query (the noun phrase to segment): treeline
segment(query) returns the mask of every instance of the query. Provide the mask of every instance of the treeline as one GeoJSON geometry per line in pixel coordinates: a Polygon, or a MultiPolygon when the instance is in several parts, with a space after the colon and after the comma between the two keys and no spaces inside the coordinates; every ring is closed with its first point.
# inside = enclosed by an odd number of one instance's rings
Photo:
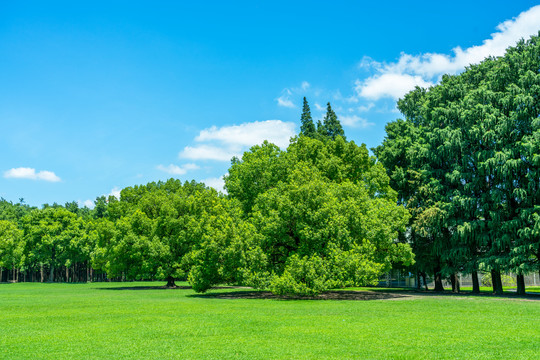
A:
{"type": "Polygon", "coordinates": [[[406,119],[393,121],[386,126],[387,135],[382,145],[373,150],[388,171],[392,188],[398,192],[399,203],[407,207],[411,215],[407,232],[401,235],[411,245],[416,256],[415,269],[423,276],[429,274],[435,278],[435,290],[442,290],[442,279],[450,277],[454,291],[459,291],[458,272],[472,275],[474,292],[479,292],[478,271],[491,273],[494,292],[502,293],[501,272],[511,272],[517,274],[518,293],[525,293],[524,274],[540,270],[540,50],[539,37],[535,36],[527,41],[521,41],[501,58],[488,58],[480,64],[468,67],[464,73],[456,76],[444,76],[440,84],[427,90],[419,88],[409,93],[398,102],[398,107],[406,119]]]}
{"type": "Polygon", "coordinates": [[[404,230],[410,216],[403,207],[397,205],[396,193],[390,187],[385,169],[370,156],[365,146],[346,141],[342,133],[335,133],[341,126],[330,106],[323,123],[319,122],[316,136],[301,135],[292,139],[288,149],[282,150],[268,142],[253,147],[239,159],[234,157],[225,182],[227,196],[201,183],[171,180],[122,189],[120,198],[97,198],[94,209],[79,208],[76,203],[48,206],[39,209],[2,200],[0,227],[0,266],[3,280],[26,281],[95,281],[104,279],[125,280],[166,280],[168,286],[175,286],[175,280],[187,279],[196,291],[205,291],[215,285],[224,283],[250,286],[280,294],[313,295],[330,288],[350,286],[375,285],[381,273],[389,270],[394,263],[412,264],[413,256],[410,245],[396,242],[398,232],[404,230]]]}
{"type": "Polygon", "coordinates": [[[187,279],[196,291],[205,291],[220,283],[250,286],[280,294],[312,295],[330,288],[378,284],[378,276],[396,266],[416,273],[419,278],[434,277],[436,291],[443,291],[443,279],[451,280],[453,291],[459,291],[459,273],[472,275],[474,292],[479,292],[478,272],[489,272],[495,293],[502,293],[501,272],[517,273],[518,294],[525,293],[524,274],[540,271],[540,40],[538,35],[509,49],[504,57],[490,58],[456,76],[444,76],[440,84],[429,89],[416,88],[397,103],[405,119],[388,123],[383,144],[372,150],[377,157],[370,156],[366,146],[347,141],[338,118],[328,102],[326,116],[315,125],[305,97],[301,119],[301,131],[285,151],[267,142],[252,147],[241,159],[234,158],[225,180],[226,196],[200,183],[171,180],[122,189],[120,198],[97,198],[94,209],[80,208],[74,203],[36,208],[0,200],[0,281],[47,281],[166,280],[169,287],[178,279],[187,279]]]}

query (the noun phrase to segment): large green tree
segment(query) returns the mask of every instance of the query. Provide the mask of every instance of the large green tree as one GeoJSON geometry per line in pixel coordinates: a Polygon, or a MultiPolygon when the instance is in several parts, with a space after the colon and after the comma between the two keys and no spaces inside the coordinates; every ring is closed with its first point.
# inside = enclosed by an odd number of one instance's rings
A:
{"type": "Polygon", "coordinates": [[[320,140],[302,136],[294,138],[286,152],[277,152],[271,144],[254,147],[240,159],[234,159],[225,184],[231,198],[240,201],[246,218],[255,226],[259,236],[252,236],[251,252],[246,258],[257,258],[243,272],[243,282],[249,285],[269,289],[277,293],[287,293],[314,294],[334,286],[362,285],[373,284],[382,271],[388,270],[393,262],[412,263],[412,254],[408,245],[397,243],[397,232],[404,229],[408,216],[404,208],[396,204],[396,193],[389,187],[389,180],[383,167],[371,158],[365,146],[359,146],[339,136],[334,140],[320,140]]]}

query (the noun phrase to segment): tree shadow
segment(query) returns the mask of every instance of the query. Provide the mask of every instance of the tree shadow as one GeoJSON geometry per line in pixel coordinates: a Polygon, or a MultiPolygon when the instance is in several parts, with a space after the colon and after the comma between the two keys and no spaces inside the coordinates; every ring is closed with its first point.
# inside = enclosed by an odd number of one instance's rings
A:
{"type": "Polygon", "coordinates": [[[315,296],[284,296],[272,294],[271,292],[265,291],[248,290],[244,291],[238,291],[196,294],[191,294],[186,296],[188,297],[214,299],[263,299],[286,300],[364,300],[387,300],[411,297],[412,296],[396,293],[369,292],[365,291],[328,291],[315,296]]]}
{"type": "Polygon", "coordinates": [[[102,290],[113,290],[117,291],[124,290],[189,290],[193,289],[189,286],[177,286],[173,287],[161,286],[121,286],[117,287],[111,287],[95,288],[93,289],[102,290]]]}

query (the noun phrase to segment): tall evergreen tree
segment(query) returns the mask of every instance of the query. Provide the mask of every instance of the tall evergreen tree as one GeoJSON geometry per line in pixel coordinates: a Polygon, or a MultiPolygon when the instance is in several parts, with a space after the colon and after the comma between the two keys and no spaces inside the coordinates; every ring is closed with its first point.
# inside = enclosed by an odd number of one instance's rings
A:
{"type": "Polygon", "coordinates": [[[345,139],[344,131],[339,120],[338,120],[337,116],[331,107],[330,103],[328,101],[327,106],[327,112],[324,119],[324,126],[326,130],[327,136],[332,139],[335,139],[338,135],[343,137],[345,139]]]}
{"type": "Polygon", "coordinates": [[[322,120],[318,120],[317,123],[317,127],[316,131],[317,133],[317,137],[321,140],[325,139],[328,135],[327,130],[325,126],[321,121],[322,120]]]}
{"type": "Polygon", "coordinates": [[[314,124],[312,118],[309,105],[305,96],[303,99],[303,108],[301,118],[301,135],[303,135],[312,138],[316,138],[317,134],[317,132],[314,124]]]}

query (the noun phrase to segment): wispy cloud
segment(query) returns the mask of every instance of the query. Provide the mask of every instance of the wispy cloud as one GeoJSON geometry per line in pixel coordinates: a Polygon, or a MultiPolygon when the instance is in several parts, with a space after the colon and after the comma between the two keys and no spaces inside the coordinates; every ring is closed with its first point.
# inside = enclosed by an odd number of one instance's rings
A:
{"type": "Polygon", "coordinates": [[[158,169],[172,175],[183,175],[187,173],[187,172],[191,170],[195,170],[200,168],[198,165],[191,163],[187,164],[185,164],[181,166],[176,166],[178,165],[171,164],[167,166],[162,165],[158,165],[157,168],[158,169]]]}
{"type": "Polygon", "coordinates": [[[356,81],[355,88],[358,96],[366,99],[377,100],[386,97],[397,99],[401,97],[416,86],[428,87],[439,81],[442,74],[455,74],[463,71],[466,66],[479,63],[488,56],[502,56],[508,47],[515,45],[522,38],[527,39],[532,35],[537,34],[540,29],[540,5],[533,7],[510,20],[503,22],[496,27],[497,31],[479,45],[464,49],[457,47],[452,50],[452,54],[428,53],[417,55],[402,53],[398,61],[393,63],[380,63],[368,57],[363,58],[359,65],[360,68],[370,69],[376,73],[367,79],[356,81]]]}
{"type": "Polygon", "coordinates": [[[219,127],[215,126],[202,130],[194,140],[202,144],[194,146],[187,146],[180,152],[179,157],[183,159],[200,160],[230,161],[233,156],[240,157],[243,152],[253,145],[260,144],[265,140],[275,144],[283,149],[288,146],[290,138],[295,135],[295,124],[290,122],[284,122],[280,120],[267,120],[265,121],[258,121],[236,125],[219,127]]]}
{"type": "Polygon", "coordinates": [[[289,89],[285,89],[282,95],[276,99],[278,106],[290,108],[294,108],[296,107],[290,98],[292,94],[292,93],[289,89]]]}
{"type": "Polygon", "coordinates": [[[367,128],[374,125],[374,123],[368,121],[368,120],[357,115],[340,115],[339,118],[342,124],[347,126],[359,128],[367,128]]]}
{"type": "Polygon", "coordinates": [[[33,168],[20,167],[18,168],[13,168],[4,172],[4,178],[25,179],[35,180],[39,180],[51,182],[58,182],[62,180],[57,176],[54,172],[50,171],[43,170],[38,172],[33,168]]]}

